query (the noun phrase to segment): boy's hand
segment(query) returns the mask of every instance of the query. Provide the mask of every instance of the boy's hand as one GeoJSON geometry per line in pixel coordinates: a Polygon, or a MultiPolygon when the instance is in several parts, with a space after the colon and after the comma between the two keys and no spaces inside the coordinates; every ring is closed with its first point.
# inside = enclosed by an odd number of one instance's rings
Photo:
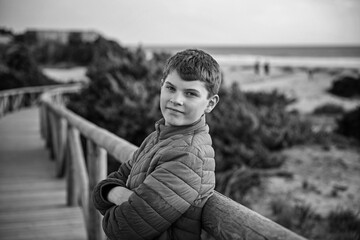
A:
{"type": "Polygon", "coordinates": [[[128,201],[129,197],[129,196],[134,192],[124,187],[117,186],[119,187],[115,187],[110,190],[107,197],[108,201],[109,201],[117,205],[119,205],[123,203],[124,202],[128,201]]]}

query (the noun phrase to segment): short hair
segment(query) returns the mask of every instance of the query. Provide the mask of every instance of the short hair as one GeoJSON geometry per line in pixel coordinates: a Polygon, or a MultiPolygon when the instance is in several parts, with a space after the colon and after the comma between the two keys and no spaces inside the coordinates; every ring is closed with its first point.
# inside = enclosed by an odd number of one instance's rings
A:
{"type": "Polygon", "coordinates": [[[189,49],[182,51],[178,52],[167,60],[163,72],[162,79],[165,80],[168,75],[173,71],[176,70],[179,75],[183,80],[188,81],[192,81],[199,80],[204,82],[205,86],[209,93],[209,97],[218,94],[221,83],[221,74],[219,65],[213,57],[207,53],[201,50],[197,49],[189,49]]]}

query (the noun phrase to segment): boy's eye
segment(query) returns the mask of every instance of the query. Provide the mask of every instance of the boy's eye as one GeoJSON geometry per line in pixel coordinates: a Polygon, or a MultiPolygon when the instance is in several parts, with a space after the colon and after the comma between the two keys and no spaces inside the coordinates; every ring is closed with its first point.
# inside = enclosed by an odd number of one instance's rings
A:
{"type": "Polygon", "coordinates": [[[194,97],[198,96],[198,94],[193,92],[186,92],[186,94],[185,92],[186,96],[190,97],[194,97]]]}
{"type": "Polygon", "coordinates": [[[175,91],[175,88],[169,85],[167,85],[166,88],[171,91],[175,91]]]}

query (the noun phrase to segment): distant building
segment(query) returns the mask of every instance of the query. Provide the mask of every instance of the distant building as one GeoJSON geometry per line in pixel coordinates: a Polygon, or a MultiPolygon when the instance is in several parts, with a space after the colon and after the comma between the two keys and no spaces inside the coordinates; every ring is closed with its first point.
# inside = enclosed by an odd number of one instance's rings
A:
{"type": "Polygon", "coordinates": [[[27,30],[24,34],[25,39],[31,42],[31,41],[35,41],[39,43],[43,43],[45,42],[52,41],[61,43],[66,44],[68,43],[71,35],[76,35],[84,42],[93,42],[101,35],[94,31],[71,31],[49,30],[36,30],[30,29],[32,30],[27,30]]]}
{"type": "Polygon", "coordinates": [[[6,35],[0,34],[0,44],[6,44],[10,43],[13,39],[13,36],[11,35],[6,35]]]}
{"type": "Polygon", "coordinates": [[[4,44],[5,45],[9,43],[13,40],[14,36],[12,32],[10,32],[12,31],[5,28],[1,28],[0,26],[0,44],[4,44]]]}

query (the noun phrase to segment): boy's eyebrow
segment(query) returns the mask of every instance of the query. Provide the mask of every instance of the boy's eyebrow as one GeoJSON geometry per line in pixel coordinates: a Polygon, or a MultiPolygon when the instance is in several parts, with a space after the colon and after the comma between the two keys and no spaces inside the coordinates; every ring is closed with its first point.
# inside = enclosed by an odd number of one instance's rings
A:
{"type": "Polygon", "coordinates": [[[165,84],[168,84],[172,86],[176,86],[175,85],[168,81],[165,81],[165,84]]]}
{"type": "MultiPolygon", "coordinates": [[[[199,93],[200,93],[197,89],[193,88],[187,88],[189,89],[185,89],[185,91],[193,91],[199,93]]],[[[176,88],[176,85],[172,84],[170,81],[166,81],[165,84],[167,84],[175,88],[176,88]]]]}

